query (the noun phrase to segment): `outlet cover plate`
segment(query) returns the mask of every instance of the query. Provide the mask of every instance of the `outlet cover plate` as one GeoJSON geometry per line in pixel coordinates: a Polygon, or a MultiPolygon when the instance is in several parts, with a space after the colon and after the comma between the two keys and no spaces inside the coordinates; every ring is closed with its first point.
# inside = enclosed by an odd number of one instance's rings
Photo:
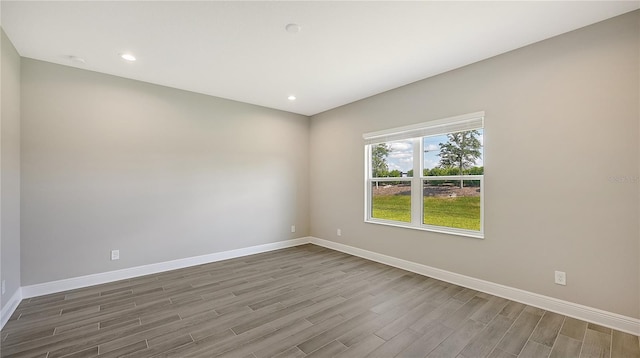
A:
{"type": "Polygon", "coordinates": [[[566,285],[566,273],[561,271],[555,271],[555,283],[559,285],[566,285]]]}

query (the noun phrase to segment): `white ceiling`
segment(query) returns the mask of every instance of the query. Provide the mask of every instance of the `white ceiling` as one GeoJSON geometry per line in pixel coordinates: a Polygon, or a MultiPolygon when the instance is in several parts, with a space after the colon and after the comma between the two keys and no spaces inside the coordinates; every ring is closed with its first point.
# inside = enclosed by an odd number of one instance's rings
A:
{"type": "Polygon", "coordinates": [[[159,1],[103,2],[71,1],[3,1],[1,5],[1,25],[22,56],[264,106],[307,115],[311,115],[484,59],[639,8],[640,1],[617,1],[449,2],[445,1],[383,2],[310,2],[276,1],[254,2],[159,1]],[[126,63],[117,54],[129,51],[139,59],[134,63],[126,63]],[[299,34],[290,34],[284,28],[291,22],[303,26],[299,34]],[[84,58],[84,65],[69,59],[72,55],[84,58]],[[298,97],[293,103],[286,98],[292,94],[298,97]]]}

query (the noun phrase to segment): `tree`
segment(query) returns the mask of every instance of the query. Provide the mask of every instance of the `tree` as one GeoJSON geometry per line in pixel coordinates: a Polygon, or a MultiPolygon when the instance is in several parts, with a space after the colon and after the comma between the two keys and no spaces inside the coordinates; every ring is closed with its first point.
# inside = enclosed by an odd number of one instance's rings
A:
{"type": "Polygon", "coordinates": [[[388,174],[389,177],[402,177],[402,172],[399,170],[395,169],[391,171],[388,174]]]}
{"type": "MultiPolygon", "coordinates": [[[[393,170],[392,170],[388,173],[388,177],[402,177],[402,173],[400,170],[396,169],[393,170]]],[[[389,182],[389,184],[394,185],[398,185],[402,182],[397,181],[395,182],[389,182]]]]}
{"type": "MultiPolygon", "coordinates": [[[[480,158],[481,154],[480,150],[481,146],[480,142],[477,137],[481,134],[476,130],[460,132],[447,134],[448,139],[447,143],[439,143],[440,149],[440,167],[447,168],[456,167],[461,176],[465,173],[465,169],[474,165],[476,160],[480,158]]],[[[460,183],[460,187],[463,188],[463,182],[461,179],[460,183]]]]}
{"type": "Polygon", "coordinates": [[[468,170],[468,174],[471,175],[483,175],[483,167],[479,167],[475,166],[468,170]]]}
{"type": "Polygon", "coordinates": [[[384,177],[388,176],[389,169],[386,160],[386,158],[390,151],[390,148],[386,144],[382,143],[383,144],[378,144],[372,147],[371,153],[372,157],[372,177],[384,177]]]}

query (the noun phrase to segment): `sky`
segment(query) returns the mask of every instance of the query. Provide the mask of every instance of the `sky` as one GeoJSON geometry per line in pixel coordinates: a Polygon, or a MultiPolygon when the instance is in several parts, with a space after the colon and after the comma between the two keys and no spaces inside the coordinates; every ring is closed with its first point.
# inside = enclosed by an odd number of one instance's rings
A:
{"type": "MultiPolygon", "coordinates": [[[[413,146],[411,140],[405,140],[387,143],[391,150],[387,158],[387,163],[390,171],[395,169],[405,172],[412,169],[413,146]]],[[[437,135],[439,136],[424,137],[424,168],[431,169],[437,166],[440,162],[439,151],[439,143],[447,143],[447,135],[437,135]]],[[[475,166],[482,166],[483,164],[482,157],[475,162],[475,166]]],[[[483,134],[480,129],[481,134],[478,138],[483,146],[483,134]]]]}

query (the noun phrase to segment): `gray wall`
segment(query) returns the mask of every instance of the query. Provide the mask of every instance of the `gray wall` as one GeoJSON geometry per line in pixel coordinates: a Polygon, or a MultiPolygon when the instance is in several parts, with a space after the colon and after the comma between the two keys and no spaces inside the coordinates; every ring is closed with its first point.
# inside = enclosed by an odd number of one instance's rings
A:
{"type": "Polygon", "coordinates": [[[640,13],[636,11],[616,18],[314,116],[311,122],[311,235],[318,237],[493,282],[633,317],[640,318],[639,303],[639,165],[640,13]],[[363,223],[363,133],[473,112],[485,110],[485,240],[363,223]],[[554,270],[566,271],[568,284],[563,286],[553,284],[554,270]],[[336,228],[342,228],[342,237],[336,237],[336,228]]]}
{"type": "Polygon", "coordinates": [[[22,64],[22,285],[27,285],[285,240],[308,235],[308,162],[309,118],[303,116],[24,58],[22,64]],[[110,261],[110,249],[120,249],[120,261],[110,261]],[[291,224],[297,225],[297,233],[290,233],[291,224]]]}
{"type": "Polygon", "coordinates": [[[0,70],[1,84],[1,104],[0,127],[1,138],[0,179],[0,195],[1,199],[0,218],[1,231],[0,236],[0,276],[6,283],[6,292],[1,298],[2,308],[21,285],[20,278],[20,57],[5,33],[0,28],[1,44],[1,66],[0,70]]]}
{"type": "Polygon", "coordinates": [[[20,228],[5,223],[20,221],[19,190],[22,182],[22,286],[311,235],[640,319],[640,266],[639,187],[640,17],[638,11],[315,116],[307,117],[23,58],[22,63],[22,103],[20,107],[20,63],[18,55],[2,33],[2,276],[7,280],[8,292],[2,299],[3,305],[20,283],[20,228]],[[482,240],[363,223],[363,133],[477,111],[486,110],[485,185],[486,238],[482,240]],[[567,271],[568,285],[564,287],[553,284],[553,270],[567,271]],[[109,261],[109,249],[121,249],[120,261],[109,261]],[[22,179],[20,172],[20,108],[22,112],[22,179]],[[297,225],[298,233],[288,232],[291,224],[297,225]],[[334,235],[340,227],[344,236],[334,235]]]}

